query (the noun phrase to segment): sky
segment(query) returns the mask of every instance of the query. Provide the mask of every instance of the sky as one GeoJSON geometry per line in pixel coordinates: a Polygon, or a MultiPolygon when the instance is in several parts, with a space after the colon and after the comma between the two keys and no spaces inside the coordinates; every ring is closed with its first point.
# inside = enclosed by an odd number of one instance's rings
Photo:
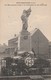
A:
{"type": "MultiPolygon", "coordinates": [[[[30,6],[30,5],[29,3],[27,7],[27,3],[26,4],[26,5],[25,7],[22,3],[21,6],[16,3],[19,2],[25,2],[25,0],[0,0],[0,44],[6,43],[7,44],[8,44],[8,40],[14,37],[14,34],[18,35],[22,28],[22,23],[21,16],[24,9],[27,10],[30,6]],[[10,4],[10,6],[7,5],[10,4]],[[16,6],[17,5],[19,6],[16,6]]],[[[35,6],[31,6],[31,10],[32,10],[30,15],[28,19],[28,31],[30,32],[34,31],[35,27],[36,28],[40,29],[42,33],[46,36],[49,41],[51,41],[51,0],[26,0],[26,2],[32,2],[34,2],[36,5],[37,6],[33,5],[35,6]],[[37,3],[38,4],[40,5],[38,7],[37,3]],[[42,4],[44,5],[41,5],[42,4]]]]}

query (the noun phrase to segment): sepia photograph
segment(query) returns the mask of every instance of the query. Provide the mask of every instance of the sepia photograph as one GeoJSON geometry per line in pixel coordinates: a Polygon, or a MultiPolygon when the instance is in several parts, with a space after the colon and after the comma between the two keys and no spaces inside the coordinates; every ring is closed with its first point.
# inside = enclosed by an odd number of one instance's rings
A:
{"type": "Polygon", "coordinates": [[[51,80],[51,0],[0,0],[0,80],[51,80]]]}

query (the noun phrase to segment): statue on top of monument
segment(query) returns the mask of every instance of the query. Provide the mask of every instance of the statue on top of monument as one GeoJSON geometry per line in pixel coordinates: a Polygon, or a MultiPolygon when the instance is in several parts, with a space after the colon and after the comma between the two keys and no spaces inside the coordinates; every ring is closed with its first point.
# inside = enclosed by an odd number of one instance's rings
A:
{"type": "Polygon", "coordinates": [[[23,30],[27,30],[28,26],[28,18],[31,12],[31,7],[27,10],[23,10],[23,14],[22,14],[21,18],[23,25],[22,31],[23,30]]]}

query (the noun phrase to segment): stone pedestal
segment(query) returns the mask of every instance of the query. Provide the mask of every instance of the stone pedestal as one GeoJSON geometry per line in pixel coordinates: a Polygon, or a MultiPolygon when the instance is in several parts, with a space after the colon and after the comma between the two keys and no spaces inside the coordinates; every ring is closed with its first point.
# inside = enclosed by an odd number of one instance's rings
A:
{"type": "Polygon", "coordinates": [[[30,32],[29,32],[25,30],[24,30],[20,32],[18,39],[18,51],[21,52],[30,52],[32,50],[31,43],[31,37],[30,32]]]}

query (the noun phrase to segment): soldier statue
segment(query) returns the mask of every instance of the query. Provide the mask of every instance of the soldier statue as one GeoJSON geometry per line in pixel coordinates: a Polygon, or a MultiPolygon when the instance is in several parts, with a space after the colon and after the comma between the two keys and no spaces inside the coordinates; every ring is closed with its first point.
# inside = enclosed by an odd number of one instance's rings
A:
{"type": "Polygon", "coordinates": [[[27,9],[29,10],[23,10],[23,14],[22,14],[21,18],[23,25],[22,30],[27,30],[28,26],[28,18],[31,12],[31,8],[27,9]]]}

